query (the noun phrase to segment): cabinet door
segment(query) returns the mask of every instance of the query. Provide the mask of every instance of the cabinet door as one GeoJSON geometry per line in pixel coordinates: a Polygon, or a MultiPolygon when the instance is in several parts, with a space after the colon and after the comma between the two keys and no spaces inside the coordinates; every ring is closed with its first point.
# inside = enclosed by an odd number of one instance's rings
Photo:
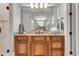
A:
{"type": "Polygon", "coordinates": [[[55,37],[51,37],[51,49],[62,49],[63,51],[64,47],[64,38],[63,40],[61,36],[53,36],[55,37]]]}
{"type": "Polygon", "coordinates": [[[64,37],[62,40],[62,36],[55,36],[51,37],[51,55],[54,56],[64,56],[64,37]]]}
{"type": "Polygon", "coordinates": [[[64,55],[64,51],[60,50],[52,50],[51,52],[51,56],[63,56],[64,55]]]}
{"type": "Polygon", "coordinates": [[[32,37],[32,41],[30,43],[30,55],[35,56],[48,56],[49,54],[49,45],[45,38],[43,37],[39,38],[41,37],[32,37]],[[37,39],[36,40],[36,38],[37,38],[37,39]]]}
{"type": "Polygon", "coordinates": [[[22,56],[28,55],[28,43],[23,41],[18,41],[14,44],[16,44],[15,47],[15,53],[16,51],[15,55],[19,56],[23,55],[22,56]]]}

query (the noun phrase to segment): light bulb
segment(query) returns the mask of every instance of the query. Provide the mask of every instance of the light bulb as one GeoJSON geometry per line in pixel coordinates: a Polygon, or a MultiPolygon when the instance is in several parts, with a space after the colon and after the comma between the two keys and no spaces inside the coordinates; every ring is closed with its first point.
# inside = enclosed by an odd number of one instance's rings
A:
{"type": "Polygon", "coordinates": [[[47,6],[44,6],[44,8],[47,8],[47,6]]]}
{"type": "Polygon", "coordinates": [[[34,6],[31,6],[31,8],[34,8],[34,6]]]}
{"type": "Polygon", "coordinates": [[[43,4],[41,2],[40,4],[40,8],[43,8],[43,4]]]}
{"type": "Polygon", "coordinates": [[[35,8],[38,8],[38,6],[35,6],[35,8]]]}
{"type": "Polygon", "coordinates": [[[45,3],[44,6],[44,8],[47,8],[47,3],[45,3]]]}
{"type": "Polygon", "coordinates": [[[34,4],[32,3],[30,4],[31,8],[34,8],[34,4]]]}
{"type": "Polygon", "coordinates": [[[35,3],[35,8],[38,8],[38,3],[35,3]]]}

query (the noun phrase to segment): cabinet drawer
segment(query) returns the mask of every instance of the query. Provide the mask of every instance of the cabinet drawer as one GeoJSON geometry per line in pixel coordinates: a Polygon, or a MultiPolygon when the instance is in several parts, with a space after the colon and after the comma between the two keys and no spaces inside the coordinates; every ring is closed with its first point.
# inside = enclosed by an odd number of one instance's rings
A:
{"type": "Polygon", "coordinates": [[[34,41],[45,41],[46,39],[46,37],[42,36],[33,36],[32,39],[34,41]]]}
{"type": "Polygon", "coordinates": [[[64,51],[60,50],[52,50],[51,55],[54,56],[64,56],[64,51]]]}
{"type": "Polygon", "coordinates": [[[55,41],[62,41],[62,37],[60,36],[55,36],[50,38],[52,39],[50,40],[55,41]]]}
{"type": "Polygon", "coordinates": [[[61,49],[63,45],[62,44],[61,42],[53,42],[52,45],[52,49],[56,49],[57,48],[61,49]]]}
{"type": "Polygon", "coordinates": [[[28,41],[28,38],[24,36],[19,36],[18,35],[17,40],[21,40],[21,41],[23,40],[26,41],[24,40],[28,41]]]}

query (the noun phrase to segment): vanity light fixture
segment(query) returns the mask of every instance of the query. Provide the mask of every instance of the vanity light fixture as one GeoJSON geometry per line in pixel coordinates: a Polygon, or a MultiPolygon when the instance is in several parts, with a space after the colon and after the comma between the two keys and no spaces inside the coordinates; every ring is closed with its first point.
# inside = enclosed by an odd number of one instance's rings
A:
{"type": "Polygon", "coordinates": [[[35,3],[35,8],[38,8],[39,7],[38,3],[35,3]]]}
{"type": "Polygon", "coordinates": [[[30,4],[31,8],[34,8],[34,4],[32,3],[30,4]]]}
{"type": "Polygon", "coordinates": [[[47,8],[47,3],[30,3],[31,8],[47,8]]]}
{"type": "Polygon", "coordinates": [[[47,8],[47,3],[45,3],[44,6],[44,8],[47,8]]]}
{"type": "Polygon", "coordinates": [[[40,8],[43,8],[43,3],[40,3],[40,8]]]}

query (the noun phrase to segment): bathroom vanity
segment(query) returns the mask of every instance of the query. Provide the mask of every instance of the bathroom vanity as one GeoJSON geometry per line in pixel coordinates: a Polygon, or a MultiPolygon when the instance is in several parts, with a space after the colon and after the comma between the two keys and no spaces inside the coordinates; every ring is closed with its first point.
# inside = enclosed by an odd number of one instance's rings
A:
{"type": "Polygon", "coordinates": [[[62,12],[61,7],[63,7],[59,4],[55,4],[55,5],[51,3],[49,3],[47,7],[48,8],[31,8],[30,4],[25,4],[27,5],[22,4],[19,6],[21,14],[20,24],[23,25],[23,31],[20,31],[19,30],[19,35],[18,33],[16,34],[14,34],[14,46],[15,50],[14,51],[16,56],[64,56],[64,16],[62,16],[60,12],[62,12]],[[25,31],[23,32],[26,32],[26,34],[20,33],[21,32],[25,31]]]}
{"type": "Polygon", "coordinates": [[[14,45],[15,51],[14,51],[16,56],[64,56],[64,35],[60,35],[56,34],[58,35],[48,34],[16,34],[14,37],[14,45]]]}

